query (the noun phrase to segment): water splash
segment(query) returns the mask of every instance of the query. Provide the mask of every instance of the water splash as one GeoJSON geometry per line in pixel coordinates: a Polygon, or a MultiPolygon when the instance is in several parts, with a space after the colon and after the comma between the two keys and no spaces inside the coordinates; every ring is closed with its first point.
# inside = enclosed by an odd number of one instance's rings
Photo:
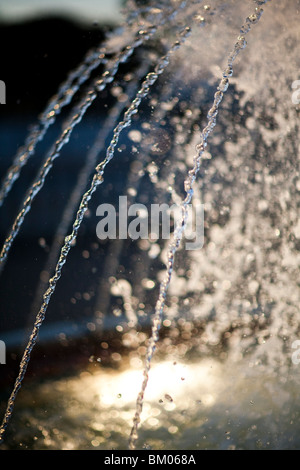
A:
{"type": "MultiPolygon", "coordinates": [[[[234,359],[250,355],[249,367],[261,366],[266,355],[271,367],[289,359],[281,353],[287,349],[287,339],[297,335],[298,311],[297,275],[299,228],[297,220],[297,200],[289,185],[300,186],[295,180],[297,129],[294,110],[285,106],[286,116],[276,111],[272,91],[261,85],[266,79],[261,62],[265,62],[271,77],[281,76],[281,88],[285,89],[284,63],[269,63],[272,52],[264,37],[278,33],[272,22],[276,16],[277,26],[288,13],[274,1],[261,23],[262,7],[267,2],[254,1],[256,8],[240,28],[239,24],[250,4],[246,2],[231,10],[231,15],[224,14],[224,2],[216,2],[200,10],[198,3],[182,4],[182,14],[174,27],[162,27],[165,36],[158,39],[158,49],[167,49],[171,36],[186,24],[192,25],[194,33],[205,25],[206,45],[212,36],[218,47],[207,50],[204,46],[199,54],[202,35],[183,42],[190,49],[179,48],[169,64],[170,55],[163,55],[159,66],[147,76],[138,95],[118,125],[119,117],[112,112],[102,130],[113,131],[113,135],[104,160],[98,166],[90,189],[84,194],[70,236],[66,236],[71,217],[64,215],[63,241],[58,236],[51,255],[52,264],[60,248],[61,254],[41,308],[20,368],[25,373],[33,346],[72,245],[76,238],[94,191],[102,184],[106,165],[113,160],[122,134],[138,115],[142,121],[145,115],[136,112],[142,100],[148,100],[151,112],[144,120],[144,125],[128,134],[136,155],[136,166],[130,169],[126,190],[134,201],[138,192],[143,190],[144,176],[148,177],[159,196],[163,195],[182,204],[182,225],[175,231],[173,243],[169,246],[150,241],[140,245],[146,254],[143,269],[137,270],[136,283],[115,281],[114,275],[117,270],[121,252],[127,248],[123,242],[118,245],[113,262],[107,257],[106,263],[111,264],[109,272],[112,278],[108,295],[122,297],[126,316],[135,321],[153,306],[144,292],[136,299],[137,285],[155,286],[150,296],[156,300],[152,332],[146,353],[143,384],[136,403],[136,410],[129,446],[135,448],[149,372],[164,317],[168,326],[176,319],[183,330],[183,336],[190,338],[192,325],[196,325],[197,357],[216,351],[219,357],[234,359]],[[204,201],[209,212],[207,224],[207,248],[185,257],[181,250],[187,214],[186,207],[196,197],[204,201]],[[252,36],[261,47],[250,51],[247,61],[235,62],[246,45],[246,35],[258,21],[259,27],[252,36]],[[223,62],[238,31],[238,38],[223,71],[211,64],[223,62]],[[174,83],[160,88],[159,75],[169,71],[174,83]],[[280,177],[280,162],[285,161],[287,151],[291,158],[284,168],[290,178],[280,177]],[[226,19],[221,41],[218,36],[222,17],[226,19]],[[151,271],[151,260],[158,258],[156,272],[151,271]],[[164,131],[165,122],[169,123],[173,133],[164,131]],[[234,62],[237,69],[237,79],[233,74],[234,62]],[[227,94],[230,80],[232,93],[227,94]],[[274,252],[273,246],[279,247],[279,253],[274,252]],[[208,139],[211,144],[211,154],[208,149],[208,139]],[[284,270],[280,269],[283,256],[284,270]],[[226,37],[226,24],[230,31],[226,37]]],[[[168,6],[168,15],[172,14],[169,2],[162,2],[155,8],[148,7],[129,12],[130,35],[134,30],[135,21],[153,24],[153,19],[164,21],[164,7],[168,6]]],[[[76,197],[70,205],[73,214],[86,187],[87,176],[95,162],[92,158],[93,163],[76,189],[76,197]]],[[[109,308],[100,283],[95,311],[106,316],[109,308]]],[[[13,392],[7,408],[8,420],[3,423],[2,436],[10,418],[16,396],[13,392]]],[[[292,39],[286,30],[277,40],[292,49],[292,39]]],[[[136,68],[142,74],[133,84],[134,89],[147,71],[136,68]]],[[[117,36],[111,40],[118,52],[117,36]]],[[[291,100],[288,91],[283,91],[285,100],[291,100]]],[[[72,125],[74,108],[70,115],[68,126],[72,125]]],[[[25,375],[19,375],[17,382],[19,387],[25,375]]],[[[117,115],[123,106],[117,102],[117,115]]],[[[93,158],[97,158],[100,141],[93,158]]],[[[43,282],[37,298],[42,296],[43,282]]],[[[173,51],[181,44],[182,36],[173,51]]],[[[113,63],[108,60],[108,71],[113,63]]],[[[167,352],[172,347],[166,342],[167,352]]],[[[182,345],[182,351],[191,346],[182,345]]],[[[152,53],[156,63],[158,55],[152,53]]],[[[177,426],[170,426],[172,433],[177,426]]],[[[176,327],[173,334],[179,334],[176,327]]]]}
{"type": "MultiPolygon", "coordinates": [[[[194,159],[194,165],[193,169],[189,171],[188,177],[184,184],[187,195],[181,205],[182,211],[182,218],[181,223],[177,227],[174,234],[174,239],[169,248],[167,270],[165,278],[161,284],[159,296],[156,306],[153,322],[152,333],[149,343],[144,371],[144,379],[137,399],[136,412],[128,446],[133,450],[138,436],[138,427],[142,410],[145,391],[148,383],[152,357],[155,351],[156,345],[159,338],[159,331],[161,327],[166,297],[174,266],[174,260],[175,254],[179,246],[187,223],[188,213],[188,206],[191,201],[193,194],[193,186],[200,167],[201,158],[206,147],[208,139],[215,126],[220,104],[221,104],[224,94],[227,90],[229,85],[229,79],[233,73],[233,64],[237,56],[246,46],[245,35],[251,30],[251,24],[256,24],[264,11],[257,7],[252,15],[248,16],[245,23],[241,27],[242,36],[238,36],[237,40],[227,62],[227,66],[223,73],[222,79],[219,85],[218,90],[215,94],[213,104],[208,113],[208,123],[201,134],[200,142],[197,147],[198,152],[194,159]]],[[[262,4],[267,2],[254,2],[262,4]]]]}

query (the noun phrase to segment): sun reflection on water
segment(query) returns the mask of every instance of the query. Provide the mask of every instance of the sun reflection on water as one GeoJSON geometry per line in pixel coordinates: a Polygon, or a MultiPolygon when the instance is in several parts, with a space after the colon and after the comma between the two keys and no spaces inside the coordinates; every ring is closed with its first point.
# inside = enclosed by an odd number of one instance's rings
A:
{"type": "MultiPolygon", "coordinates": [[[[197,397],[197,389],[203,393],[203,389],[208,389],[202,402],[208,405],[215,403],[215,394],[211,391],[215,389],[216,381],[216,376],[215,376],[217,365],[211,361],[204,364],[186,364],[169,361],[161,363],[155,364],[151,370],[150,382],[145,395],[146,402],[163,404],[166,410],[171,411],[178,407],[182,406],[182,400],[185,399],[184,406],[187,406],[187,401],[194,401],[197,397]]],[[[143,377],[140,369],[130,369],[122,372],[110,373],[105,377],[102,372],[94,377],[86,377],[87,383],[99,393],[99,401],[102,406],[114,406],[118,408],[135,404],[137,394],[143,377]]],[[[87,386],[82,386],[84,391],[87,386]]],[[[147,413],[144,412],[144,420],[147,413]]]]}
{"type": "MultiPolygon", "coordinates": [[[[141,419],[140,436],[137,448],[158,449],[227,449],[286,448],[299,446],[299,416],[297,374],[296,368],[290,370],[290,376],[282,376],[270,368],[259,367],[253,368],[251,363],[245,359],[241,362],[230,361],[222,363],[212,358],[187,363],[170,359],[155,361],[152,366],[141,419]]],[[[10,448],[39,449],[127,449],[135,408],[135,401],[143,376],[142,362],[131,361],[118,369],[105,368],[100,364],[75,376],[27,386],[22,389],[11,431],[10,448]]]]}

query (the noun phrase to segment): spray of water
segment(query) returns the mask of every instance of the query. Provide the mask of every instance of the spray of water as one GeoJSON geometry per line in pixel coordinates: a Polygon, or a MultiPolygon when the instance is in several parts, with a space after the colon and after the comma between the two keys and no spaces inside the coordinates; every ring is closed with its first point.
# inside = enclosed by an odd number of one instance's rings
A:
{"type": "MultiPolygon", "coordinates": [[[[142,101],[146,100],[161,75],[167,72],[170,64],[181,50],[195,24],[205,26],[207,20],[197,11],[200,2],[182,2],[175,8],[166,1],[155,8],[147,7],[136,9],[134,3],[128,17],[128,26],[121,38],[112,36],[112,44],[119,40],[126,43],[128,34],[132,37],[122,49],[118,48],[112,59],[108,59],[109,42],[88,55],[84,62],[68,79],[50,103],[34,131],[29,137],[24,148],[19,153],[5,180],[0,200],[2,202],[18,177],[22,168],[33,153],[37,144],[41,140],[63,106],[67,105],[90,75],[100,64],[105,65],[105,72],[92,85],[77,106],[72,109],[68,122],[60,137],[47,156],[33,185],[29,190],[14,224],[3,246],[1,260],[4,265],[11,247],[36,196],[42,188],[55,159],[59,156],[62,148],[68,141],[75,127],[83,118],[86,112],[101,91],[115,81],[117,72],[123,62],[128,61],[134,51],[162,30],[168,32],[168,25],[178,38],[157,61],[154,70],[150,72],[144,61],[137,71],[136,80],[125,90],[128,98],[126,103],[118,103],[111,110],[90,152],[67,205],[60,225],[57,230],[45,270],[50,272],[50,266],[56,264],[53,274],[48,281],[48,288],[41,281],[33,306],[33,312],[38,311],[32,332],[21,362],[19,373],[9,400],[0,432],[2,441],[11,417],[17,394],[20,388],[45,315],[72,246],[76,238],[91,199],[96,190],[103,183],[105,169],[115,156],[121,133],[132,124],[133,118],[138,112],[142,101]],[[103,143],[113,129],[112,136],[103,161],[97,164],[103,143]],[[141,29],[136,27],[146,15],[151,26],[141,29]],[[118,116],[125,106],[129,106],[119,123],[118,116]],[[89,177],[96,168],[90,187],[86,190],[89,177]],[[78,206],[70,235],[66,235],[78,206]],[[43,297],[41,308],[39,301],[43,297]]],[[[181,223],[175,230],[172,241],[167,249],[166,270],[161,281],[154,311],[152,330],[148,345],[143,373],[142,385],[136,401],[136,408],[129,441],[129,448],[135,450],[146,388],[148,384],[151,364],[158,342],[172,277],[176,276],[175,263],[187,224],[188,206],[197,193],[195,183],[210,139],[215,133],[220,107],[230,82],[234,84],[233,67],[239,54],[246,46],[246,37],[253,25],[258,24],[263,12],[262,6],[269,2],[254,0],[255,9],[241,26],[232,50],[227,57],[226,63],[207,115],[207,120],[201,132],[199,124],[190,138],[183,130],[179,146],[172,149],[176,154],[172,163],[172,172],[167,166],[165,182],[158,188],[163,191],[173,181],[180,164],[184,167],[184,195],[182,199],[173,189],[172,197],[180,201],[182,212],[181,223]],[[196,156],[193,152],[193,160],[188,156],[187,146],[196,144],[196,156]],[[187,164],[191,169],[187,172],[187,164]]],[[[229,314],[226,318],[208,322],[205,333],[213,345],[223,332],[233,328],[229,314]]],[[[136,317],[131,301],[131,286],[124,282],[115,284],[112,291],[123,297],[129,320],[136,317]]],[[[163,97],[156,109],[155,119],[165,119],[164,112],[176,105],[168,101],[174,91],[168,87],[162,93],[163,97]]],[[[144,173],[149,170],[151,180],[156,181],[157,167],[145,170],[147,162],[146,145],[140,163],[144,173]]],[[[134,198],[140,181],[132,171],[129,176],[127,189],[131,190],[134,198]]],[[[274,321],[268,332],[276,342],[280,320],[274,321]]],[[[123,244],[119,244],[112,264],[111,273],[115,268],[123,244]]],[[[259,346],[255,358],[263,351],[263,339],[267,332],[261,331],[259,346]]],[[[259,295],[256,281],[252,281],[251,290],[258,299],[259,295]]],[[[256,262],[263,265],[263,257],[258,249],[256,262]]],[[[179,81],[180,70],[173,66],[172,72],[179,81]]],[[[194,118],[202,115],[195,104],[194,118]]],[[[235,145],[222,137],[226,146],[235,145]]],[[[100,291],[98,304],[105,301],[100,291]]],[[[230,332],[230,341],[234,342],[235,334],[230,332]]],[[[104,311],[103,303],[98,309],[104,311]]],[[[206,12],[211,8],[206,4],[206,12]]]]}
{"type": "MultiPolygon", "coordinates": [[[[206,147],[208,139],[215,126],[220,104],[221,104],[224,94],[227,90],[229,85],[229,79],[233,73],[233,64],[237,56],[246,46],[245,36],[250,30],[252,24],[256,24],[259,20],[263,12],[262,7],[256,7],[254,13],[247,17],[246,21],[242,26],[233,50],[229,55],[226,68],[223,73],[222,79],[219,85],[218,90],[215,94],[214,101],[212,106],[208,113],[208,123],[201,134],[201,138],[197,148],[198,152],[194,159],[194,165],[193,169],[189,171],[188,177],[185,182],[186,196],[181,206],[182,210],[182,220],[180,225],[176,228],[173,240],[169,247],[169,250],[166,275],[160,287],[159,297],[156,306],[153,322],[152,335],[149,343],[144,371],[144,379],[137,399],[136,412],[128,446],[133,450],[135,447],[135,443],[138,437],[138,427],[143,406],[144,396],[148,381],[151,362],[159,336],[159,331],[161,327],[164,308],[168,289],[173,271],[175,254],[179,246],[186,226],[188,215],[188,206],[193,196],[193,185],[200,168],[201,158],[206,147]]],[[[256,5],[261,5],[267,2],[260,1],[260,2],[255,1],[256,5]]]]}

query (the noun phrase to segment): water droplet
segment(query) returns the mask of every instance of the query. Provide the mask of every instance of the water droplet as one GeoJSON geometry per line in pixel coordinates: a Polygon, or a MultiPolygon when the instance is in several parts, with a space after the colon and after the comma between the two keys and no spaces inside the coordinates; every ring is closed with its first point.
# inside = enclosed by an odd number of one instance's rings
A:
{"type": "Polygon", "coordinates": [[[172,402],[173,402],[173,398],[168,394],[165,394],[164,396],[167,401],[172,402]]]}
{"type": "Polygon", "coordinates": [[[200,15],[196,15],[194,18],[196,22],[202,25],[203,25],[204,21],[205,23],[205,19],[204,17],[200,15]]]}
{"type": "Polygon", "coordinates": [[[131,130],[128,134],[129,139],[136,143],[137,143],[141,142],[142,138],[142,135],[140,131],[136,130],[131,130]]]}

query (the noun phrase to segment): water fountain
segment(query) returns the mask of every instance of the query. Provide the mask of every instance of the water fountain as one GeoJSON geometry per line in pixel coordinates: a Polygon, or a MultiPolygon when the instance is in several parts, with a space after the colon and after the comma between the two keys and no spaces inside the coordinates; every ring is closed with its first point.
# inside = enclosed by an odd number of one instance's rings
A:
{"type": "Polygon", "coordinates": [[[4,178],[0,196],[2,211],[30,165],[35,164],[36,176],[21,200],[20,208],[6,235],[0,255],[3,287],[16,270],[19,238],[34,222],[34,211],[39,211],[39,226],[42,208],[54,204],[53,231],[35,234],[35,247],[41,259],[33,277],[23,336],[10,331],[2,338],[11,349],[10,360],[14,359],[14,373],[18,348],[25,342],[19,369],[8,401],[1,430],[3,448],[156,448],[160,449],[243,448],[298,448],[297,355],[299,292],[297,278],[300,230],[297,218],[299,204],[298,123],[299,104],[293,93],[299,67],[297,52],[300,2],[258,1],[187,1],[129,2],[124,27],[112,33],[73,71],[43,112],[4,178]],[[116,204],[120,195],[126,195],[129,204],[177,203],[182,209],[180,222],[174,229],[171,241],[157,238],[101,240],[96,236],[97,206],[104,203],[116,204]],[[201,249],[188,251],[183,247],[188,205],[204,203],[204,244],[201,249]],[[66,152],[75,137],[77,146],[89,126],[89,146],[81,147],[86,157],[75,162],[66,152]],[[57,121],[57,134],[42,157],[37,150],[57,121]],[[63,173],[63,185],[55,185],[63,173]]]}

